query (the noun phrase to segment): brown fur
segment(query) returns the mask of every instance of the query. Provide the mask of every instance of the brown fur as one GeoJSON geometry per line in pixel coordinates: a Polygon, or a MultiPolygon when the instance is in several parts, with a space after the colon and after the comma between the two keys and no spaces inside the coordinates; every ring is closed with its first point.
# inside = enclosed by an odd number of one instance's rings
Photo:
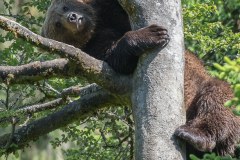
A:
{"type": "MultiPolygon", "coordinates": [[[[130,31],[130,24],[127,15],[115,0],[53,0],[47,14],[46,18],[42,31],[42,35],[47,37],[73,45],[80,48],[90,55],[94,57],[105,61],[116,71],[123,74],[131,74],[136,67],[139,56],[147,50],[158,46],[163,48],[168,42],[168,35],[164,28],[154,25],[135,31],[130,31]],[[85,18],[79,24],[74,17],[82,16],[85,18]],[[69,16],[70,11],[75,13],[70,15],[70,19],[69,16]],[[63,9],[65,5],[67,8],[63,9]],[[66,9],[68,11],[62,11],[66,9]]],[[[185,81],[184,85],[185,93],[185,104],[187,112],[187,120],[186,124],[176,129],[175,135],[183,139],[200,151],[215,151],[222,155],[229,154],[233,154],[235,146],[239,138],[240,126],[240,119],[234,115],[231,110],[224,107],[224,103],[234,96],[230,87],[227,83],[211,77],[208,75],[199,59],[187,51],[185,57],[185,81]]]]}
{"type": "Polygon", "coordinates": [[[235,146],[239,139],[240,129],[240,119],[232,113],[232,110],[224,107],[224,103],[229,99],[233,98],[233,94],[229,84],[223,81],[214,78],[208,75],[199,59],[192,54],[186,51],[185,56],[185,81],[184,85],[185,93],[185,104],[187,112],[187,120],[186,124],[180,127],[176,130],[175,135],[176,135],[185,140],[193,146],[199,151],[208,152],[212,151],[216,152],[221,155],[234,154],[235,146]]]}
{"type": "Polygon", "coordinates": [[[131,27],[129,21],[128,16],[118,3],[117,0],[64,0],[53,0],[48,10],[47,15],[42,30],[42,35],[46,37],[50,38],[70,44],[81,49],[90,55],[98,59],[106,61],[115,71],[124,74],[131,74],[137,65],[138,57],[148,49],[151,49],[156,47],[163,48],[168,43],[169,39],[166,29],[162,27],[154,25],[135,31],[130,31],[131,27]]]}

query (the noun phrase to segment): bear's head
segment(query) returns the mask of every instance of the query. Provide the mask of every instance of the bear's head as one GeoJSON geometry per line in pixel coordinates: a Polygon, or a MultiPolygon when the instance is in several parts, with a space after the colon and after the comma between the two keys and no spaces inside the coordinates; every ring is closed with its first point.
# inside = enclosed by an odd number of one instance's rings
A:
{"type": "Polygon", "coordinates": [[[95,13],[91,5],[92,1],[93,0],[52,0],[52,2],[47,12],[45,21],[42,27],[42,36],[49,38],[69,44],[79,48],[83,47],[88,41],[91,37],[94,32],[96,20],[95,13]]]}

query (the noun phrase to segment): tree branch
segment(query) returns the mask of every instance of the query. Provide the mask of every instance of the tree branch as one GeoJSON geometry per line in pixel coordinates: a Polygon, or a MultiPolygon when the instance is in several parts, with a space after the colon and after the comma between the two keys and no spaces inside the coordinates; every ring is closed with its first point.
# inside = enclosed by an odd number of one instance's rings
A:
{"type": "Polygon", "coordinates": [[[21,111],[29,113],[34,113],[55,108],[61,105],[67,104],[70,101],[67,101],[66,97],[72,95],[84,97],[83,96],[89,95],[102,89],[101,87],[95,84],[91,84],[84,87],[80,87],[76,86],[64,89],[60,94],[61,96],[61,98],[56,99],[52,101],[41,104],[38,104],[30,106],[26,106],[19,109],[17,110],[20,111],[21,111]]]}
{"type": "Polygon", "coordinates": [[[22,38],[30,42],[35,45],[50,51],[57,51],[53,52],[63,57],[69,58],[77,63],[78,67],[78,71],[82,73],[82,75],[86,77],[90,82],[94,82],[107,89],[112,92],[118,93],[119,94],[123,94],[130,93],[131,89],[132,76],[125,76],[118,74],[106,63],[102,61],[96,59],[90,56],[83,52],[79,49],[69,45],[59,42],[50,39],[44,38],[32,32],[28,29],[15,22],[4,17],[0,15],[0,27],[6,30],[13,32],[22,38]]]}
{"type": "MultiPolygon", "coordinates": [[[[94,112],[101,108],[120,104],[116,98],[104,90],[102,89],[101,89],[96,92],[89,95],[89,94],[84,96],[80,99],[69,104],[63,108],[59,111],[51,114],[46,117],[32,122],[26,126],[21,127],[20,129],[16,130],[12,138],[12,144],[16,144],[14,145],[10,145],[7,150],[8,153],[14,152],[18,149],[22,148],[27,145],[30,141],[36,140],[37,138],[50,132],[54,130],[65,126],[77,120],[81,120],[84,119],[94,112]]],[[[8,142],[10,134],[6,134],[0,137],[0,148],[4,149],[4,147],[8,142]]]]}
{"type": "Polygon", "coordinates": [[[27,106],[18,110],[19,111],[21,111],[29,113],[34,113],[46,110],[52,109],[57,107],[63,104],[66,104],[66,100],[62,98],[58,98],[58,99],[45,103],[41,104],[36,104],[31,106],[27,106]]]}
{"type": "Polygon", "coordinates": [[[19,66],[0,66],[0,83],[4,82],[22,84],[20,83],[24,83],[35,82],[43,79],[50,78],[57,76],[67,77],[69,76],[73,76],[74,71],[76,70],[76,66],[75,65],[70,63],[68,59],[66,59],[60,58],[62,59],[57,59],[49,61],[41,62],[38,61],[23,65],[19,66]]]}
{"type": "MultiPolygon", "coordinates": [[[[96,84],[91,84],[83,87],[75,86],[64,89],[63,90],[59,95],[60,95],[60,97],[54,100],[41,104],[37,104],[29,106],[25,106],[17,108],[17,112],[21,112],[30,113],[30,114],[39,112],[55,108],[60,106],[61,105],[65,105],[70,102],[67,98],[69,96],[79,96],[81,97],[92,94],[101,90],[102,90],[102,87],[101,87],[96,84]]],[[[3,117],[1,118],[0,119],[0,124],[3,123],[10,122],[12,121],[12,117],[3,117]]]]}
{"type": "Polygon", "coordinates": [[[15,126],[16,128],[17,118],[16,117],[12,117],[12,123],[11,121],[12,125],[11,123],[12,127],[11,132],[9,138],[9,139],[7,143],[4,148],[7,149],[9,148],[12,143],[13,136],[15,132],[15,128],[16,130],[15,126]]]}
{"type": "Polygon", "coordinates": [[[93,93],[103,88],[101,88],[101,87],[94,83],[83,87],[75,86],[74,86],[64,89],[63,90],[61,94],[62,98],[64,96],[72,96],[70,95],[77,96],[81,96],[81,97],[86,95],[89,94],[93,93]]]}

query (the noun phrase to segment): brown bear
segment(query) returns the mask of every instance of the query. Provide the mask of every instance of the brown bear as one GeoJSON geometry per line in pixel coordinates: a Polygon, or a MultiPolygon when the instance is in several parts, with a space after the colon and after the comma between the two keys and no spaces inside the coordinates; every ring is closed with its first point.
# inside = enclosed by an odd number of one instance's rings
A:
{"type": "Polygon", "coordinates": [[[176,129],[175,135],[185,140],[186,141],[199,151],[206,152],[215,152],[221,155],[226,155],[228,154],[233,155],[235,150],[236,145],[239,139],[240,129],[240,117],[234,115],[231,109],[224,107],[224,103],[229,99],[233,98],[233,93],[228,83],[212,77],[207,73],[203,65],[199,59],[192,54],[187,51],[186,50],[185,55],[184,89],[185,91],[184,95],[185,107],[187,112],[186,117],[187,121],[185,125],[183,125],[176,129]]]}
{"type": "MultiPolygon", "coordinates": [[[[151,49],[155,47],[163,48],[168,43],[169,39],[166,29],[156,25],[152,25],[135,31],[131,31],[129,20],[127,15],[116,0],[53,0],[48,10],[44,24],[42,28],[42,35],[46,37],[50,38],[70,44],[80,48],[88,54],[96,58],[106,62],[117,72],[124,74],[132,74],[136,66],[139,58],[147,49],[151,49]]],[[[229,84],[209,76],[205,70],[199,59],[187,51],[185,57],[185,80],[184,84],[185,94],[185,103],[187,114],[187,120],[186,124],[176,129],[175,135],[183,139],[198,150],[206,152],[210,151],[214,151],[221,155],[232,154],[234,153],[235,146],[239,138],[240,130],[240,119],[233,114],[231,110],[224,107],[224,103],[233,97],[233,94],[229,84]]]]}
{"type": "Polygon", "coordinates": [[[49,9],[48,10],[45,22],[42,28],[42,35],[46,37],[70,44],[80,48],[88,54],[98,59],[103,60],[106,62],[116,71],[123,74],[129,74],[133,72],[137,64],[138,58],[146,49],[150,49],[158,46],[163,48],[168,42],[169,37],[165,28],[154,25],[150,26],[137,31],[130,31],[131,29],[127,14],[123,10],[116,0],[53,0],[49,9]]]}

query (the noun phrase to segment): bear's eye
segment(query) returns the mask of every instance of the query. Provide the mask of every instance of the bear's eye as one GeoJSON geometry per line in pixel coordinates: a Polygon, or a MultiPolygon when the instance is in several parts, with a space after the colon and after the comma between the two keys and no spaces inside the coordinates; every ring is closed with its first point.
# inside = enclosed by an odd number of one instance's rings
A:
{"type": "Polygon", "coordinates": [[[60,22],[56,22],[55,25],[58,29],[59,28],[62,26],[60,22]]]}
{"type": "Polygon", "coordinates": [[[69,10],[69,8],[65,6],[63,6],[63,11],[65,12],[69,10]]]}

